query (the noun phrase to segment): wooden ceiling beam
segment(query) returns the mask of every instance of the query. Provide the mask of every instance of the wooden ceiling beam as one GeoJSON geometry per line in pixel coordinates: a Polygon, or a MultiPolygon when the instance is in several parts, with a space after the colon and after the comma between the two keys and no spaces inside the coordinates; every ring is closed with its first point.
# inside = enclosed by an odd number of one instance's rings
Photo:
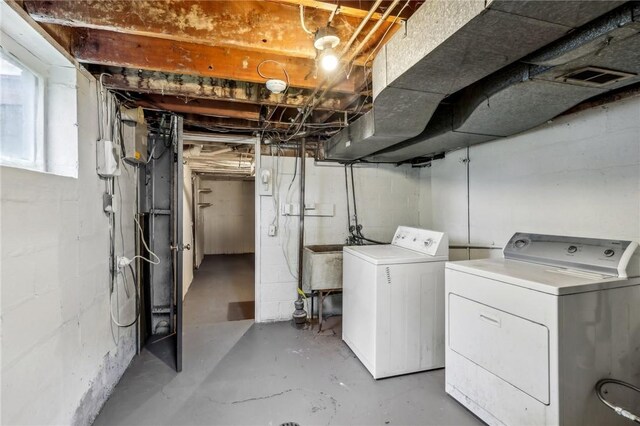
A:
{"type": "MultiPolygon", "coordinates": [[[[170,40],[98,30],[79,30],[74,38],[72,52],[79,62],[165,72],[259,83],[263,83],[267,80],[259,74],[257,68],[261,63],[260,70],[264,76],[287,80],[283,70],[275,61],[283,65],[292,87],[314,89],[319,82],[311,76],[315,64],[313,60],[272,55],[258,52],[208,46],[194,43],[179,42],[170,40]]],[[[364,78],[363,67],[356,67],[349,79],[344,78],[332,89],[336,92],[354,93],[364,78]]]]}
{"type": "Polygon", "coordinates": [[[233,118],[224,118],[198,115],[186,113],[187,114],[181,114],[184,119],[184,124],[186,129],[195,129],[199,131],[205,130],[212,131],[231,131],[243,133],[258,131],[260,128],[260,123],[255,121],[233,118]]]}
{"type": "MultiPolygon", "coordinates": [[[[79,0],[24,0],[24,6],[34,19],[40,22],[116,32],[212,46],[262,52],[277,55],[314,59],[316,55],[312,35],[306,33],[300,24],[299,9],[296,5],[264,1],[187,1],[169,0],[165,1],[141,0],[79,0]]],[[[332,24],[341,40],[347,41],[362,19],[338,13],[332,24]]],[[[310,8],[305,17],[306,26],[312,31],[325,26],[331,13],[327,10],[310,8]]],[[[365,51],[373,47],[379,39],[373,36],[365,51]]],[[[364,27],[363,34],[367,33],[376,21],[371,21],[364,27]]],[[[384,24],[380,31],[386,30],[384,24]]]]}
{"type": "MultiPolygon", "coordinates": [[[[190,99],[208,99],[273,106],[285,106],[291,108],[295,108],[303,106],[307,100],[310,91],[290,89],[286,94],[274,94],[267,90],[263,84],[225,80],[221,79],[129,69],[116,67],[93,67],[88,68],[96,75],[102,74],[103,85],[110,89],[132,93],[153,94],[161,94],[190,99]]],[[[349,107],[354,95],[331,94],[331,96],[322,100],[317,108],[318,111],[353,112],[353,107],[349,107]]]]}
{"type": "MultiPolygon", "coordinates": [[[[264,125],[264,122],[260,122],[249,120],[216,117],[199,115],[186,113],[182,113],[184,120],[184,124],[186,129],[196,130],[200,131],[204,130],[211,131],[225,131],[243,133],[248,133],[260,131],[264,125]]],[[[289,127],[289,123],[283,123],[275,121],[269,121],[269,130],[284,130],[289,127]]]]}
{"type": "Polygon", "coordinates": [[[192,99],[186,102],[181,99],[169,96],[153,95],[148,95],[141,99],[136,100],[136,104],[141,107],[150,109],[172,111],[170,112],[228,118],[234,118],[253,121],[260,121],[260,106],[258,105],[233,103],[216,100],[192,99]]]}

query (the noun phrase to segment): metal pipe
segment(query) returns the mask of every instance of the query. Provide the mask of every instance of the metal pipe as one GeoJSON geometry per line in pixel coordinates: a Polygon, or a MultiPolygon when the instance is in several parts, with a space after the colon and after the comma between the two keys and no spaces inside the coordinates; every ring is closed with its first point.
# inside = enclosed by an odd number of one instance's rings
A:
{"type": "Polygon", "coordinates": [[[344,165],[345,179],[346,198],[347,204],[347,217],[348,223],[347,232],[351,234],[351,220],[350,205],[349,194],[348,177],[348,173],[347,166],[346,164],[344,165]]]}
{"type": "MultiPolygon", "coordinates": [[[[295,123],[302,114],[302,121],[304,121],[308,115],[305,111],[309,106],[318,92],[325,83],[330,82],[326,87],[330,87],[335,81],[338,75],[341,75],[344,69],[343,65],[334,75],[334,76],[331,80],[326,77],[316,86],[313,92],[310,94],[294,120],[295,123]]],[[[360,23],[344,47],[340,55],[340,59],[345,55],[360,33],[382,2],[382,0],[377,0],[372,6],[367,14],[360,23]]],[[[315,102],[311,109],[315,108],[317,102],[315,102]]],[[[326,91],[320,96],[320,100],[324,95],[326,91]]]]}
{"type": "Polygon", "coordinates": [[[369,40],[377,31],[384,21],[385,23],[386,20],[392,11],[393,11],[400,1],[401,0],[394,0],[393,2],[387,9],[380,20],[379,19],[370,31],[369,31],[365,37],[358,45],[354,51],[350,56],[349,60],[346,62],[348,63],[355,59],[355,57],[366,44],[369,40]]]}
{"type": "MultiPolygon", "coordinates": [[[[354,32],[351,37],[345,45],[341,53],[341,56],[345,55],[350,47],[355,41],[357,37],[363,29],[382,2],[382,0],[377,0],[372,6],[367,14],[360,23],[354,32]]],[[[384,18],[381,19],[384,20],[384,18]]]]}
{"type": "Polygon", "coordinates": [[[353,201],[354,219],[356,228],[355,229],[358,234],[360,230],[359,227],[357,209],[354,178],[353,169],[353,164],[350,165],[351,175],[351,179],[352,195],[353,201]]]}
{"type": "MultiPolygon", "coordinates": [[[[394,0],[394,1],[385,12],[382,17],[367,34],[363,40],[349,56],[349,60],[344,63],[335,74],[334,78],[328,83],[323,91],[312,106],[311,111],[316,106],[320,99],[322,99],[330,89],[336,81],[337,76],[342,74],[342,73],[350,62],[355,59],[355,58],[369,39],[387,18],[400,1],[401,0],[394,0]]],[[[313,99],[315,92],[308,98],[313,99]]],[[[317,87],[321,87],[324,81],[317,87]]],[[[341,57],[346,53],[346,49],[341,57]]]]}
{"type": "Polygon", "coordinates": [[[298,262],[298,288],[302,291],[303,277],[303,260],[304,238],[305,198],[305,160],[306,138],[302,138],[300,146],[300,203],[299,226],[299,239],[298,262]]]}
{"type": "Polygon", "coordinates": [[[306,138],[302,138],[300,146],[300,201],[299,224],[299,236],[298,259],[298,279],[297,298],[294,304],[293,320],[297,327],[301,327],[307,322],[307,313],[304,309],[303,290],[303,260],[304,238],[304,224],[305,208],[304,204],[305,198],[305,160],[306,138]]]}

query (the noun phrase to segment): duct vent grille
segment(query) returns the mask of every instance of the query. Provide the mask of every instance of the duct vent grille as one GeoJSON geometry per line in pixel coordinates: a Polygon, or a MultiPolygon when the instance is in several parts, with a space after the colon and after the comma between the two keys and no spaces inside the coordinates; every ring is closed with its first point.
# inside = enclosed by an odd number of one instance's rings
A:
{"type": "Polygon", "coordinates": [[[570,83],[577,83],[579,84],[600,87],[606,86],[635,76],[635,74],[594,67],[586,67],[569,73],[559,77],[559,79],[570,83]]]}

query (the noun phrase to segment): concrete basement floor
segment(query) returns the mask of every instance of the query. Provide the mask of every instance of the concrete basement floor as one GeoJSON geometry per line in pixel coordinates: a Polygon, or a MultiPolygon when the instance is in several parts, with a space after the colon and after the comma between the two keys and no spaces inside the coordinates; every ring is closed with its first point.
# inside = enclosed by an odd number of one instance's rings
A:
{"type": "MultiPolygon", "coordinates": [[[[444,369],[375,381],[341,339],[339,317],[328,320],[322,335],[311,329],[298,330],[289,323],[254,324],[252,320],[218,322],[219,316],[213,315],[209,300],[201,295],[214,290],[195,287],[199,282],[195,281],[185,300],[185,320],[183,372],[177,373],[147,350],[135,358],[96,420],[94,425],[279,425],[286,422],[296,422],[303,426],[308,425],[400,424],[407,425],[482,425],[481,421],[444,393],[444,369]]],[[[216,280],[233,280],[225,274],[244,273],[229,267],[216,280]]],[[[214,286],[216,281],[206,280],[206,286],[214,286]]]]}
{"type": "Polygon", "coordinates": [[[225,321],[239,319],[254,319],[255,284],[254,275],[255,273],[254,254],[241,254],[239,255],[209,255],[205,257],[199,268],[195,273],[193,281],[184,301],[184,320],[185,328],[192,324],[199,324],[225,321]]]}

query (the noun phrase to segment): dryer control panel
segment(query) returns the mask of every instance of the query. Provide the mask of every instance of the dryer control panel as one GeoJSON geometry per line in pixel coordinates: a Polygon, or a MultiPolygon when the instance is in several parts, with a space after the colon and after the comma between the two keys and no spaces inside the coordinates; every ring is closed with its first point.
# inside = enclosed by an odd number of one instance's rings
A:
{"type": "Polygon", "coordinates": [[[524,233],[515,233],[503,250],[505,259],[512,259],[547,265],[580,270],[622,277],[627,277],[627,272],[635,273],[626,270],[629,262],[638,244],[631,241],[588,238],[524,233]]]}
{"type": "Polygon", "coordinates": [[[403,226],[399,226],[396,231],[391,244],[397,246],[416,251],[425,254],[433,256],[448,256],[448,238],[445,233],[423,229],[403,226]]]}

